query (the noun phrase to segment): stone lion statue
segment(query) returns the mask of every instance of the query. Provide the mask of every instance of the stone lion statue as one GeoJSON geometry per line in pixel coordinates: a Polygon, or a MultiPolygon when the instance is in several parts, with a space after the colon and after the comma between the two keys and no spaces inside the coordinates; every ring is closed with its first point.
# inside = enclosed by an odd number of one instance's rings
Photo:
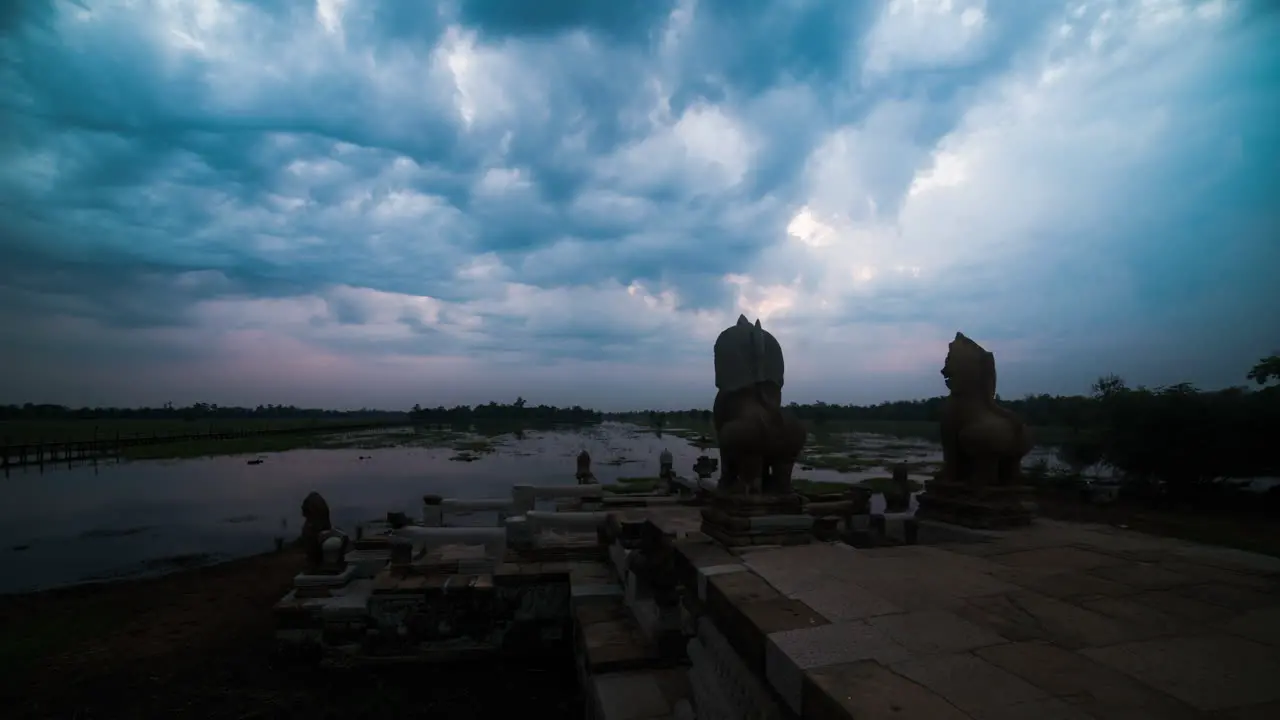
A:
{"type": "Polygon", "coordinates": [[[591,467],[591,457],[584,448],[577,456],[575,478],[579,484],[587,484],[594,483],[595,479],[591,467]]]}
{"type": "Polygon", "coordinates": [[[722,466],[718,487],[721,492],[755,494],[790,494],[792,469],[807,439],[805,428],[793,414],[783,409],[781,393],[784,382],[784,361],[780,345],[774,337],[762,328],[758,320],[753,324],[741,315],[736,324],[721,333],[714,346],[715,376],[718,391],[713,405],[712,418],[719,444],[722,466]]]}
{"type": "Polygon", "coordinates": [[[304,499],[301,506],[304,522],[300,539],[302,545],[306,552],[308,561],[315,565],[319,565],[323,559],[322,546],[323,534],[333,529],[329,506],[323,497],[317,491],[312,491],[304,499]]]}
{"type": "Polygon", "coordinates": [[[1031,450],[1032,441],[1026,426],[1019,417],[996,403],[996,371],[993,353],[987,351],[962,333],[958,332],[951,343],[941,372],[950,391],[942,412],[941,427],[944,467],[942,480],[977,485],[1019,485],[1021,459],[1031,450]]]}

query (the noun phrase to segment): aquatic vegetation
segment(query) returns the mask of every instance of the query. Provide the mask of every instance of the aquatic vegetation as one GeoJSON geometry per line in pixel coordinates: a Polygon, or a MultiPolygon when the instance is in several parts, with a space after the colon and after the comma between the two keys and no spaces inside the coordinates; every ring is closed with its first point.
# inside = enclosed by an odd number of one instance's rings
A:
{"type": "Polygon", "coordinates": [[[617,483],[622,484],[634,484],[655,483],[660,482],[660,478],[653,476],[645,476],[641,477],[621,477],[616,480],[617,483]]]}
{"type": "Polygon", "coordinates": [[[486,438],[469,438],[471,439],[460,440],[453,443],[453,449],[461,453],[478,454],[492,452],[496,449],[495,443],[491,440],[486,438]]]}
{"type": "MultiPolygon", "coordinates": [[[[891,493],[894,489],[892,485],[892,478],[888,476],[872,478],[858,482],[856,485],[867,489],[874,493],[882,494],[891,493]]],[[[924,488],[924,484],[919,481],[909,479],[908,481],[911,493],[918,492],[924,488]]]]}
{"type": "Polygon", "coordinates": [[[600,464],[608,466],[620,466],[626,464],[638,462],[638,460],[619,456],[601,462],[600,464]]]}
{"type": "Polygon", "coordinates": [[[795,492],[807,496],[819,496],[846,493],[854,484],[830,481],[816,481],[803,478],[793,478],[792,487],[795,492]]]}
{"type": "Polygon", "coordinates": [[[617,495],[646,495],[664,492],[667,484],[658,477],[625,477],[617,479],[616,484],[601,486],[605,493],[617,495]]]}
{"type": "Polygon", "coordinates": [[[819,453],[813,453],[807,452],[801,455],[801,464],[810,468],[828,469],[843,473],[858,472],[866,469],[871,464],[859,456],[846,452],[838,452],[829,450],[819,453]]]}

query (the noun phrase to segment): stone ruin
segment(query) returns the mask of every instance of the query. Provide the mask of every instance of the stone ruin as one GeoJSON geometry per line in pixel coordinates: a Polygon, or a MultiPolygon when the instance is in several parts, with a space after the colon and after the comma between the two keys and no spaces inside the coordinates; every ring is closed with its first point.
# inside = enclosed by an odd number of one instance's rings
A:
{"type": "Polygon", "coordinates": [[[584,448],[577,456],[575,477],[579,485],[596,483],[597,482],[591,468],[591,457],[584,448]]]}
{"type": "Polygon", "coordinates": [[[885,512],[890,513],[900,513],[909,511],[911,492],[909,474],[909,468],[904,464],[898,464],[893,467],[891,481],[888,487],[883,494],[885,501],[885,512]]]}
{"type": "Polygon", "coordinates": [[[675,474],[674,469],[674,459],[672,453],[667,449],[663,449],[659,458],[659,478],[664,481],[669,481],[673,479],[675,474]]]}
{"type": "Polygon", "coordinates": [[[349,539],[345,534],[333,527],[328,504],[318,492],[312,491],[304,499],[300,508],[304,519],[300,541],[305,552],[309,569],[318,572],[335,569],[340,570],[344,567],[342,559],[348,547],[349,539]]]}
{"type": "Polygon", "coordinates": [[[782,407],[781,391],[784,384],[784,360],[780,343],[756,321],[754,325],[741,315],[735,325],[721,332],[714,345],[716,395],[713,406],[713,423],[720,450],[721,472],[718,484],[702,514],[702,532],[729,546],[774,544],[783,546],[810,542],[814,519],[803,511],[803,498],[792,491],[792,471],[806,440],[806,430],[796,417],[782,407]]]}
{"type": "Polygon", "coordinates": [[[719,468],[719,460],[705,455],[699,455],[692,467],[692,469],[699,480],[709,480],[719,468]]]}
{"type": "Polygon", "coordinates": [[[921,519],[935,520],[967,527],[995,529],[1030,524],[1034,514],[1030,488],[1022,483],[1021,463],[1032,447],[1030,433],[1020,418],[996,402],[996,371],[994,355],[958,331],[951,343],[941,372],[950,391],[942,412],[941,425],[943,468],[928,485],[927,491],[920,496],[917,514],[921,519]]]}

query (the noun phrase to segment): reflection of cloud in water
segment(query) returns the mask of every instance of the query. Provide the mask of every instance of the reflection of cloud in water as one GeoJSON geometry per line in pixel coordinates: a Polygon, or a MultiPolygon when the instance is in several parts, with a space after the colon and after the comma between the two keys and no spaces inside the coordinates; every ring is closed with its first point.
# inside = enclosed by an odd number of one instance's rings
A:
{"type": "MultiPolygon", "coordinates": [[[[512,484],[574,484],[574,456],[584,448],[594,456],[593,470],[600,482],[613,483],[620,476],[657,475],[659,453],[669,448],[680,472],[689,473],[699,451],[681,438],[633,432],[635,427],[610,423],[595,427],[526,431],[522,440],[510,435],[486,438],[495,447],[470,463],[449,462],[453,446],[382,448],[372,462],[356,460],[368,452],[355,447],[323,450],[312,449],[266,454],[270,461],[257,467],[244,464],[248,456],[85,465],[69,468],[17,469],[8,480],[6,502],[0,504],[0,553],[9,571],[0,577],[0,592],[12,592],[100,577],[156,571],[145,563],[175,556],[233,557],[271,549],[277,535],[295,535],[302,524],[300,505],[307,492],[318,490],[329,502],[334,523],[348,529],[397,509],[417,518],[423,493],[469,498],[509,496],[512,484]],[[620,465],[603,464],[608,459],[626,460],[620,465]]],[[[493,514],[481,513],[454,521],[458,524],[493,524],[493,514]]],[[[370,441],[388,436],[369,434],[370,441]]]]}

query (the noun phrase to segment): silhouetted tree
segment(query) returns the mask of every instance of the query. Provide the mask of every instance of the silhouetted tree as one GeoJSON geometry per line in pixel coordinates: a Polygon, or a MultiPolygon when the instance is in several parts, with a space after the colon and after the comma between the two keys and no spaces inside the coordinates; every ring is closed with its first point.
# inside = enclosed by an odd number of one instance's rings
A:
{"type": "Polygon", "coordinates": [[[1277,353],[1260,360],[1247,374],[1247,378],[1254,381],[1259,385],[1266,385],[1271,379],[1280,379],[1280,353],[1277,353]]]}

